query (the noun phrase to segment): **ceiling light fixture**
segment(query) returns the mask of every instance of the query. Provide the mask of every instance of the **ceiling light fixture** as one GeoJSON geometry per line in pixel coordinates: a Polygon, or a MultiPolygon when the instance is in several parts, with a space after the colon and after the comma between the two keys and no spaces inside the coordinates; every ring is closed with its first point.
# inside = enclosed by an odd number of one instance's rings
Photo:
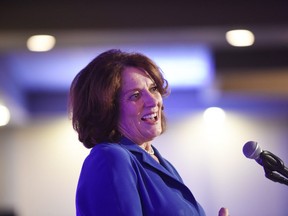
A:
{"type": "Polygon", "coordinates": [[[37,52],[45,52],[50,50],[55,46],[56,40],[54,36],[48,35],[33,35],[35,36],[31,36],[27,41],[27,47],[30,51],[37,52]]]}
{"type": "Polygon", "coordinates": [[[226,117],[226,114],[224,110],[218,107],[209,107],[204,111],[203,116],[205,122],[211,124],[218,124],[224,122],[226,117]]]}
{"type": "Polygon", "coordinates": [[[10,114],[9,109],[5,106],[0,104],[0,126],[4,126],[8,124],[10,120],[10,114]]]}
{"type": "Polygon", "coordinates": [[[254,34],[251,31],[243,29],[240,29],[236,30],[232,30],[227,32],[226,35],[226,39],[229,44],[233,46],[240,47],[244,47],[253,45],[255,40],[254,34]]]}

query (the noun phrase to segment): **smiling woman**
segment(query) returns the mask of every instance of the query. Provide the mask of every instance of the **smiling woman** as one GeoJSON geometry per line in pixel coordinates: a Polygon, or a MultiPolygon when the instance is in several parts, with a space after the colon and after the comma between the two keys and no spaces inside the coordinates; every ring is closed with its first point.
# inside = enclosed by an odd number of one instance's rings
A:
{"type": "Polygon", "coordinates": [[[162,109],[163,105],[162,96],[158,90],[156,85],[149,75],[149,74],[144,71],[134,67],[128,67],[123,70],[122,75],[122,87],[120,91],[120,101],[119,105],[120,109],[120,113],[118,127],[120,133],[134,142],[139,144],[141,146],[143,145],[144,149],[151,148],[145,146],[149,144],[149,142],[162,133],[161,116],[162,109]]]}
{"type": "Polygon", "coordinates": [[[70,104],[73,125],[79,136],[79,140],[88,148],[92,148],[83,165],[79,179],[76,196],[76,208],[78,216],[111,215],[124,216],[131,215],[136,216],[140,215],[155,216],[176,216],[180,215],[199,216],[205,216],[204,212],[172,164],[162,157],[158,150],[152,144],[153,140],[165,131],[166,123],[163,108],[163,101],[162,97],[168,95],[168,85],[157,65],[150,58],[138,53],[128,53],[117,50],[109,50],[99,55],[82,70],[73,80],[70,91],[70,104]]]}
{"type": "MultiPolygon", "coordinates": [[[[70,91],[70,105],[72,116],[72,123],[79,136],[79,140],[88,148],[94,147],[97,144],[103,142],[118,142],[122,135],[119,129],[119,122],[121,112],[119,110],[128,100],[136,104],[137,98],[142,94],[147,95],[147,86],[137,86],[143,81],[151,80],[149,85],[154,84],[150,88],[150,93],[157,90],[160,98],[169,94],[167,81],[163,77],[158,67],[152,60],[141,54],[137,53],[125,53],[118,50],[110,50],[99,55],[82,70],[76,76],[72,83],[70,91]],[[138,81],[139,77],[143,79],[138,81]]],[[[159,108],[159,115],[161,115],[161,122],[162,132],[164,132],[166,127],[166,122],[164,114],[159,108]]],[[[158,107],[151,107],[152,110],[158,107]]],[[[122,108],[122,112],[126,111],[122,108]]]]}

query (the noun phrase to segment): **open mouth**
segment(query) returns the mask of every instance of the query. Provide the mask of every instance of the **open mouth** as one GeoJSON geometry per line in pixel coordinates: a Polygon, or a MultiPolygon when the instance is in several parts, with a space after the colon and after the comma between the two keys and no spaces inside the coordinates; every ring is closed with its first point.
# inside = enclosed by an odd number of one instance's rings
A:
{"type": "Polygon", "coordinates": [[[154,123],[158,121],[158,118],[157,113],[153,113],[151,114],[145,115],[140,119],[143,121],[151,123],[154,123]]]}

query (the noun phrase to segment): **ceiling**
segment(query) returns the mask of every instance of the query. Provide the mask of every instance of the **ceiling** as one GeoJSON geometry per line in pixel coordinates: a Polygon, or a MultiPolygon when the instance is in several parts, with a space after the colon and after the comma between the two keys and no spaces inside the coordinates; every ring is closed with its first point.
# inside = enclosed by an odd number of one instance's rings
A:
{"type": "Polygon", "coordinates": [[[227,92],[235,92],[262,91],[273,95],[288,96],[288,1],[195,1],[191,0],[171,1],[158,0],[154,1],[130,0],[119,1],[113,0],[86,0],[82,1],[70,0],[33,1],[7,0],[0,0],[0,99],[9,105],[15,114],[17,120],[29,116],[37,114],[61,112],[66,109],[66,102],[68,85],[75,74],[92,58],[101,50],[111,47],[157,45],[181,45],[202,44],[211,48],[214,58],[219,90],[227,92]],[[26,39],[33,34],[51,34],[57,37],[56,49],[46,53],[32,53],[26,50],[26,39]],[[225,40],[225,31],[237,28],[245,28],[253,31],[256,38],[255,44],[251,47],[237,48],[229,46],[225,40]],[[65,64],[58,65],[60,61],[65,64]],[[78,63],[74,64],[76,58],[78,63]]]}

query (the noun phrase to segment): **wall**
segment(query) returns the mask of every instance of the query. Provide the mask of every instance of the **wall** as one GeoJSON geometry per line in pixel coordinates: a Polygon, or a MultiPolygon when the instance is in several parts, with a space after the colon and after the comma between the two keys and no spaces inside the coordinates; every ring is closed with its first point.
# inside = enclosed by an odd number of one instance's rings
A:
{"type": "Polygon", "coordinates": [[[1,175],[5,180],[2,185],[1,198],[0,203],[11,208],[15,209],[16,213],[21,216],[45,215],[54,216],[75,215],[74,204],[75,189],[79,172],[84,158],[88,152],[77,141],[76,133],[71,129],[69,120],[65,117],[57,117],[53,118],[36,120],[22,128],[13,129],[7,132],[0,131],[1,135],[0,148],[6,151],[5,157],[1,159],[4,164],[1,175]]]}

